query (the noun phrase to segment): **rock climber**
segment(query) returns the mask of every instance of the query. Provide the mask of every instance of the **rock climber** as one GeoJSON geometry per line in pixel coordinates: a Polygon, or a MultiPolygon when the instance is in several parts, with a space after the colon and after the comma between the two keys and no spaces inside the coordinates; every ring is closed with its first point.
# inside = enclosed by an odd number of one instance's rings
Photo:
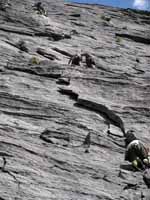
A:
{"type": "Polygon", "coordinates": [[[37,14],[43,15],[47,16],[47,13],[42,5],[42,3],[41,2],[37,2],[37,3],[33,5],[34,10],[37,11],[37,14]]]}
{"type": "Polygon", "coordinates": [[[95,62],[92,56],[87,53],[83,53],[82,55],[81,53],[81,57],[85,57],[85,60],[87,67],[92,68],[93,68],[93,65],[95,65],[95,62]]]}
{"type": "Polygon", "coordinates": [[[144,170],[147,166],[148,168],[149,163],[148,158],[148,151],[147,149],[141,141],[137,139],[135,135],[134,136],[134,132],[133,130],[129,130],[128,132],[127,130],[125,142],[126,144],[125,161],[126,160],[132,163],[132,165],[135,169],[140,170],[144,170]]]}
{"type": "Polygon", "coordinates": [[[89,132],[85,138],[84,142],[83,143],[84,148],[85,146],[85,153],[89,153],[89,150],[91,142],[91,133],[89,132]]]}
{"type": "Polygon", "coordinates": [[[72,56],[69,61],[68,64],[75,65],[79,65],[80,67],[81,57],[81,56],[77,54],[76,54],[72,56]]]}

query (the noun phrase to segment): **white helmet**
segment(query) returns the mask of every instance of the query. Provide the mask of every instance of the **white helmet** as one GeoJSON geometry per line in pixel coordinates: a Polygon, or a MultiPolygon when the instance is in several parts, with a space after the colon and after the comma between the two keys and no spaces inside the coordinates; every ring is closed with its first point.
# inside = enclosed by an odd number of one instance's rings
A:
{"type": "Polygon", "coordinates": [[[150,157],[143,159],[143,163],[147,165],[149,165],[150,163],[150,157]]]}

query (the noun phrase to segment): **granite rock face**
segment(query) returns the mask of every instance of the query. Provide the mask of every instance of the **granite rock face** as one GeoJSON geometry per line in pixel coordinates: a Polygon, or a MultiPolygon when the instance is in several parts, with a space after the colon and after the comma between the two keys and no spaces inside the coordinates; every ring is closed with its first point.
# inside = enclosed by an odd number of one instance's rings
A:
{"type": "MultiPolygon", "coordinates": [[[[102,6],[65,3],[61,0],[44,0],[43,5],[49,15],[45,16],[37,14],[32,7],[35,1],[30,0],[11,0],[5,10],[0,10],[0,156],[5,155],[7,163],[4,170],[0,169],[0,200],[33,200],[99,200],[133,200],[137,199],[150,200],[150,192],[143,180],[143,173],[130,170],[129,163],[124,162],[124,137],[127,130],[134,129],[138,137],[148,146],[150,145],[150,86],[150,30],[150,13],[131,10],[126,10],[102,6]],[[80,54],[87,52],[94,58],[96,65],[92,68],[87,68],[84,59],[79,66],[68,65],[69,59],[76,53],[80,54]],[[85,138],[90,131],[90,146],[89,153],[85,153],[85,138]]],[[[3,159],[0,157],[1,165],[3,167],[3,159]]]]}

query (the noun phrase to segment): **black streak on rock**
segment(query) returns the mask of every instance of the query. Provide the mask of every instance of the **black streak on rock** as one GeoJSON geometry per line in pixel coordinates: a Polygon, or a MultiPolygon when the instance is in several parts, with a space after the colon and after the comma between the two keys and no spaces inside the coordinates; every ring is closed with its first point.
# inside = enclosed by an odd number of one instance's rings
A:
{"type": "Polygon", "coordinates": [[[106,116],[106,118],[112,122],[112,123],[120,128],[125,135],[125,133],[124,124],[121,118],[117,115],[111,110],[109,109],[104,105],[94,102],[80,98],[78,98],[77,103],[77,104],[81,106],[86,107],[97,112],[102,113],[106,116]]]}
{"type": "Polygon", "coordinates": [[[116,33],[116,37],[117,36],[130,39],[136,42],[147,44],[150,44],[150,38],[147,38],[136,35],[129,34],[123,33],[116,33]]]}

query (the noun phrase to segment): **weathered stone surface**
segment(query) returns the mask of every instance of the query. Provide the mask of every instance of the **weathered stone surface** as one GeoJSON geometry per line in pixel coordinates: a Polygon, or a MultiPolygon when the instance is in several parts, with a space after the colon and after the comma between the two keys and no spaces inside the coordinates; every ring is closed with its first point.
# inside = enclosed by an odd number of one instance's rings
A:
{"type": "Polygon", "coordinates": [[[119,9],[102,6],[65,3],[61,0],[42,1],[48,13],[47,17],[36,14],[32,7],[35,1],[29,0],[20,1],[10,0],[11,6],[0,12],[0,143],[0,156],[6,156],[6,167],[2,169],[4,159],[0,159],[1,166],[0,171],[0,199],[5,200],[12,199],[35,200],[96,200],[100,199],[107,200],[130,200],[139,199],[150,200],[149,191],[143,179],[143,174],[139,172],[134,172],[129,164],[124,161],[124,137],[127,130],[132,128],[137,132],[137,136],[148,146],[150,145],[150,86],[150,54],[149,38],[150,22],[150,14],[146,12],[119,9]],[[80,66],[71,66],[67,64],[72,55],[88,52],[94,59],[96,68],[87,68],[83,60],[80,66]],[[84,141],[90,131],[90,153],[85,153],[84,141]],[[28,51],[23,51],[16,45],[20,41],[24,41],[28,51]]]}
{"type": "Polygon", "coordinates": [[[143,176],[143,179],[146,184],[149,189],[150,187],[150,170],[148,169],[146,169],[143,176]]]}

